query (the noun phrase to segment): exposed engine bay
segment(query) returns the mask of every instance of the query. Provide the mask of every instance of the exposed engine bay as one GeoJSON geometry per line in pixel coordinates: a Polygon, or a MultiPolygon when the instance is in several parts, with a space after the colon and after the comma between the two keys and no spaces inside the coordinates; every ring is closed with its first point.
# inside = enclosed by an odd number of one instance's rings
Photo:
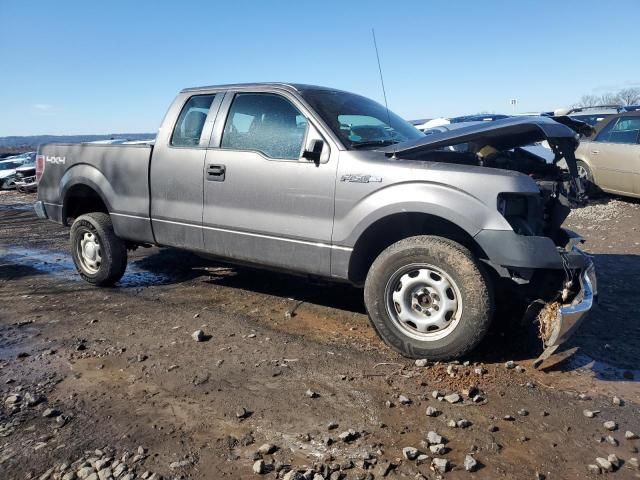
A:
{"type": "MultiPolygon", "coordinates": [[[[508,150],[499,150],[491,145],[480,143],[468,142],[425,152],[402,156],[408,159],[459,164],[516,171],[529,176],[535,181],[540,190],[540,197],[534,201],[530,196],[502,194],[498,208],[509,222],[516,233],[524,235],[542,235],[554,238],[572,208],[583,205],[586,199],[580,180],[558,164],[563,157],[559,150],[554,156],[558,158],[550,162],[522,147],[518,147],[508,150]]],[[[562,239],[557,239],[560,246],[562,239]]],[[[573,155],[573,148],[569,154],[573,155]]]]}
{"type": "Polygon", "coordinates": [[[568,241],[560,228],[572,208],[584,205],[587,199],[584,185],[578,177],[574,152],[578,145],[579,134],[588,134],[591,127],[567,117],[545,118],[544,128],[533,123],[527,124],[525,119],[518,125],[501,125],[501,121],[492,122],[491,126],[472,126],[431,136],[420,144],[395,153],[398,158],[435,162],[441,162],[514,171],[527,175],[535,181],[540,191],[539,197],[506,193],[500,195],[498,208],[517,234],[532,236],[546,236],[552,238],[557,245],[564,247],[568,241]],[[555,133],[556,128],[563,129],[562,135],[555,133]],[[543,147],[540,142],[546,142],[549,148],[543,147]]]}

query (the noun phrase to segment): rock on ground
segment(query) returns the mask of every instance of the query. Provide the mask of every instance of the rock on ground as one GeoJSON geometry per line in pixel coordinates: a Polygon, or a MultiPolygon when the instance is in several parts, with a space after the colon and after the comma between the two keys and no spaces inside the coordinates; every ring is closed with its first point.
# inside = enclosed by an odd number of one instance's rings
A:
{"type": "Polygon", "coordinates": [[[257,474],[261,474],[265,473],[265,462],[262,460],[257,460],[253,465],[252,470],[253,468],[253,472],[257,474]]]}
{"type": "Polygon", "coordinates": [[[456,393],[451,393],[453,394],[446,395],[444,398],[447,402],[452,404],[457,403],[461,401],[461,399],[460,395],[456,393]]]}
{"type": "Polygon", "coordinates": [[[613,467],[612,463],[607,459],[601,457],[597,457],[596,459],[596,463],[599,467],[605,471],[610,472],[612,472],[614,468],[613,467]]]}
{"type": "Polygon", "coordinates": [[[412,447],[404,447],[402,451],[403,453],[404,458],[405,458],[409,460],[415,460],[418,456],[419,452],[416,448],[412,447]]]}
{"type": "Polygon", "coordinates": [[[201,330],[197,330],[191,334],[192,338],[197,342],[202,342],[204,341],[206,337],[203,331],[201,330]]]}
{"type": "Polygon", "coordinates": [[[443,474],[444,473],[448,470],[449,466],[449,462],[447,459],[441,458],[434,458],[432,462],[431,467],[435,472],[443,474]]]}
{"type": "Polygon", "coordinates": [[[429,444],[432,445],[445,443],[443,437],[434,431],[429,431],[426,438],[429,444]]]}
{"type": "Polygon", "coordinates": [[[466,471],[472,472],[476,471],[477,467],[478,467],[478,463],[475,459],[475,458],[470,455],[466,455],[464,462],[464,467],[466,471]]]}

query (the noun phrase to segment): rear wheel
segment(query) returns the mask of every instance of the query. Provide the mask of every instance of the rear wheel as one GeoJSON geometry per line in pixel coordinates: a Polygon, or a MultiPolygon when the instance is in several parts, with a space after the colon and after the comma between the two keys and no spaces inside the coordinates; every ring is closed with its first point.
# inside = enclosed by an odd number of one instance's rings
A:
{"type": "Polygon", "coordinates": [[[100,211],[79,216],[72,225],[70,235],[72,255],[76,268],[83,279],[88,282],[98,286],[110,286],[117,282],[124,274],[127,262],[127,252],[125,242],[116,236],[113,230],[113,226],[109,215],[100,211]]]}
{"type": "Polygon", "coordinates": [[[493,314],[492,292],[488,279],[469,250],[457,243],[440,237],[428,236],[418,236],[401,240],[383,251],[370,268],[365,284],[365,302],[370,320],[380,337],[392,348],[407,357],[446,360],[460,357],[470,352],[482,339],[488,330],[493,314]]]}

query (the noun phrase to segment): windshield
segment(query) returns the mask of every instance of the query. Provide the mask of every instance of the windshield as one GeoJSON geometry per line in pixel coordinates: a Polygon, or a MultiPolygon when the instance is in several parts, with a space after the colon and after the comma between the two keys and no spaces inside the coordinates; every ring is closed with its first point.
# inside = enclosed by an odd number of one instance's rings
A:
{"type": "Polygon", "coordinates": [[[422,138],[424,134],[418,130],[411,124],[392,112],[387,112],[385,107],[371,100],[361,96],[341,91],[317,90],[303,90],[302,95],[315,111],[316,110],[347,148],[353,149],[362,148],[370,148],[422,138]]]}

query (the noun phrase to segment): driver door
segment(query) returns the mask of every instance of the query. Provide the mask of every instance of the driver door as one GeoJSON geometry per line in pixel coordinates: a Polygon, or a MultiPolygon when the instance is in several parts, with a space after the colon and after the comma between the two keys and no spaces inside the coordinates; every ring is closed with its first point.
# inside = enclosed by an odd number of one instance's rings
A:
{"type": "Polygon", "coordinates": [[[321,275],[329,275],[334,206],[335,183],[337,167],[337,148],[332,148],[314,125],[304,107],[296,98],[286,92],[260,91],[227,92],[214,128],[211,147],[207,149],[205,165],[203,228],[205,249],[210,253],[233,259],[263,264],[290,270],[321,275]],[[303,157],[304,150],[311,149],[315,141],[322,141],[322,152],[319,161],[310,161],[303,157]]]}

